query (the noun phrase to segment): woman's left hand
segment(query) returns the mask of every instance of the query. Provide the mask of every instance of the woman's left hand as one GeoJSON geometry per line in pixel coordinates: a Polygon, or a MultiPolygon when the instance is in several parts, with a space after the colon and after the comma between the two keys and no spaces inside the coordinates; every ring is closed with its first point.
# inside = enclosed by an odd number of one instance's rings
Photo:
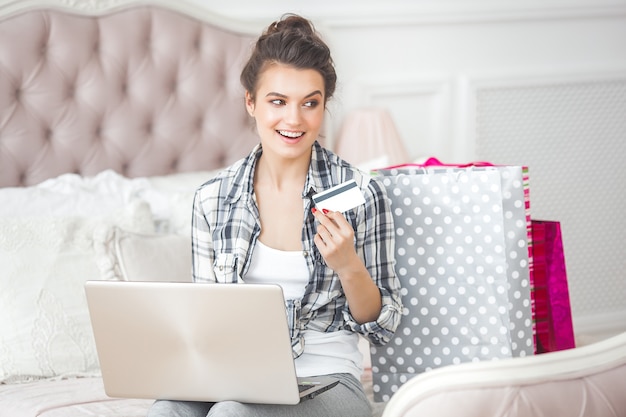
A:
{"type": "Polygon", "coordinates": [[[324,258],[327,265],[341,276],[342,270],[349,268],[351,263],[359,260],[354,249],[354,231],[343,215],[337,211],[330,211],[326,210],[322,211],[313,208],[313,214],[319,223],[317,227],[317,232],[314,239],[315,244],[324,258]]]}
{"type": "Polygon", "coordinates": [[[323,212],[314,208],[312,211],[319,223],[317,227],[317,232],[314,238],[315,243],[327,265],[337,273],[341,277],[343,273],[362,267],[362,263],[360,259],[357,255],[354,246],[354,231],[351,226],[340,212],[336,212],[324,210],[323,212]]]}
{"type": "Polygon", "coordinates": [[[334,270],[338,275],[348,302],[351,314],[358,323],[364,323],[375,320],[380,313],[382,306],[380,291],[372,279],[363,262],[357,254],[354,245],[354,231],[351,226],[340,212],[323,212],[313,209],[312,211],[315,217],[319,222],[314,240],[317,247],[326,262],[327,266],[334,270]]]}

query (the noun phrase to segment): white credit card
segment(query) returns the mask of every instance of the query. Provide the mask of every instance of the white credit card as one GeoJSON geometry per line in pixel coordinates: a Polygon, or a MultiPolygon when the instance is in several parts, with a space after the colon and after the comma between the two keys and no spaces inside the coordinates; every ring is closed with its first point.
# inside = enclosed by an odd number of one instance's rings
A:
{"type": "Polygon", "coordinates": [[[360,189],[357,185],[355,180],[351,180],[332,187],[331,188],[312,196],[315,207],[319,210],[324,210],[344,212],[365,203],[365,199],[360,189]]]}

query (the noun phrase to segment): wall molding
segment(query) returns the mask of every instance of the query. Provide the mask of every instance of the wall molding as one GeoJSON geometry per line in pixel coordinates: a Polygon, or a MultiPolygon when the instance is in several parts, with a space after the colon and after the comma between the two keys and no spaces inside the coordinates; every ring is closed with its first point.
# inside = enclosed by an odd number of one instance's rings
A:
{"type": "MultiPolygon", "coordinates": [[[[437,155],[451,162],[461,162],[476,159],[477,99],[481,91],[592,83],[593,82],[626,81],[626,67],[587,67],[574,70],[558,68],[542,69],[503,70],[490,72],[467,72],[439,77],[431,75],[382,74],[377,77],[358,78],[346,84],[344,102],[357,103],[359,107],[376,106],[386,106],[393,115],[404,116],[396,113],[402,105],[412,101],[416,109],[421,108],[410,118],[393,116],[399,124],[400,133],[411,131],[411,127],[403,126],[407,121],[429,125],[424,130],[435,132],[434,136],[418,138],[422,142],[432,142],[437,155]],[[394,112],[394,100],[398,103],[394,112]]],[[[422,153],[414,154],[415,146],[411,146],[415,138],[402,134],[412,158],[426,156],[422,153]]]]}
{"type": "Polygon", "coordinates": [[[446,147],[450,136],[449,114],[452,110],[453,102],[454,79],[446,77],[386,77],[373,77],[357,79],[350,84],[347,98],[352,103],[358,103],[359,107],[386,107],[391,113],[404,140],[408,150],[413,154],[420,153],[411,157],[424,156],[418,149],[420,144],[426,143],[436,147],[446,147]],[[417,131],[422,131],[421,138],[417,131]],[[405,124],[409,122],[413,125],[405,124]]]}
{"type": "Polygon", "coordinates": [[[537,5],[528,7],[505,7],[499,6],[488,8],[455,8],[454,10],[438,8],[424,8],[418,9],[414,7],[395,8],[397,12],[392,14],[385,10],[371,11],[371,13],[348,16],[337,15],[333,16],[326,16],[320,15],[315,17],[322,21],[326,27],[333,29],[340,29],[364,27],[407,26],[415,26],[451,24],[482,24],[498,22],[512,22],[583,19],[608,18],[621,18],[626,17],[626,5],[606,5],[570,6],[554,7],[537,5]]]}
{"type": "Polygon", "coordinates": [[[497,73],[467,74],[467,88],[464,113],[466,117],[466,135],[461,140],[459,145],[464,147],[465,159],[473,160],[477,158],[476,152],[477,130],[477,98],[480,91],[543,87],[584,84],[597,82],[626,81],[626,67],[588,67],[575,70],[569,69],[529,70],[525,72],[515,71],[501,71],[497,73]]]}
{"type": "Polygon", "coordinates": [[[626,17],[626,0],[587,0],[551,1],[502,2],[486,0],[460,1],[421,1],[391,0],[383,2],[374,0],[347,0],[340,2],[333,0],[319,0],[313,4],[305,3],[295,4],[288,0],[278,0],[271,2],[260,2],[252,0],[241,0],[235,4],[221,4],[215,0],[195,0],[204,3],[228,16],[236,16],[246,19],[274,19],[286,12],[294,12],[303,14],[328,28],[336,29],[367,28],[386,26],[460,24],[479,23],[552,20],[586,19],[626,17]]]}
{"type": "Polygon", "coordinates": [[[357,88],[360,101],[367,105],[375,104],[377,99],[382,97],[397,96],[429,96],[443,94],[450,88],[450,78],[444,77],[432,77],[416,76],[412,77],[402,76],[382,77],[377,77],[359,78],[353,81],[353,88],[357,88]]]}

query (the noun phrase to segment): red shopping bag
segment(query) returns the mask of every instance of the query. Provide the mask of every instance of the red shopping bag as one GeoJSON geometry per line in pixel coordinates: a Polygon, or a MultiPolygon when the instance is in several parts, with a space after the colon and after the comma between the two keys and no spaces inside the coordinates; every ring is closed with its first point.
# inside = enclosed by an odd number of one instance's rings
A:
{"type": "Polygon", "coordinates": [[[535,330],[535,354],[574,348],[575,344],[568,287],[567,277],[560,222],[556,221],[546,221],[531,219],[532,235],[532,260],[530,269],[535,330]]]}

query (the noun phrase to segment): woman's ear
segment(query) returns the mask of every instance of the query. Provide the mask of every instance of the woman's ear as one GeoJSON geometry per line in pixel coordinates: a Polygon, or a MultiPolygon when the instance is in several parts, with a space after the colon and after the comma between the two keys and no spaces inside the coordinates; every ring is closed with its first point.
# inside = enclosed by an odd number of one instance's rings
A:
{"type": "Polygon", "coordinates": [[[245,93],[245,100],[246,108],[251,117],[254,117],[254,111],[255,107],[254,100],[248,90],[245,93]]]}

